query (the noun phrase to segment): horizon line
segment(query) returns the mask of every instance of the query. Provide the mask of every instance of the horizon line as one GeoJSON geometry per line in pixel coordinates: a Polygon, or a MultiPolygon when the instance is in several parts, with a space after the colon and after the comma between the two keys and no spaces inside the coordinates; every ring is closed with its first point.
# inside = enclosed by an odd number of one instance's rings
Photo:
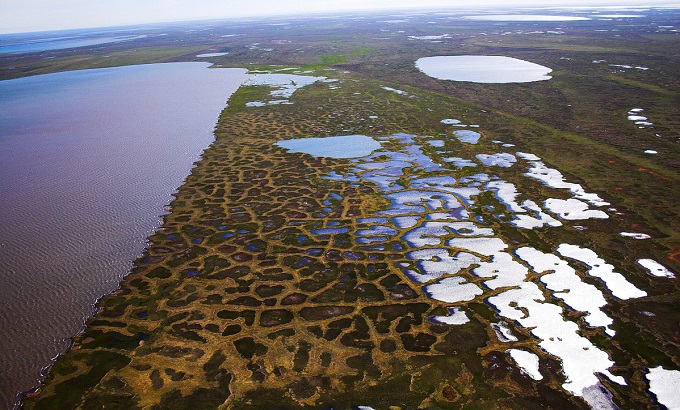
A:
{"type": "Polygon", "coordinates": [[[510,5],[500,4],[469,4],[454,6],[411,6],[389,7],[377,7],[346,9],[327,10],[280,12],[269,14],[247,14],[235,16],[220,16],[216,17],[198,16],[194,18],[170,20],[150,20],[146,22],[77,26],[61,28],[15,31],[0,31],[0,35],[12,35],[72,31],[120,28],[170,24],[209,22],[226,21],[230,20],[237,21],[255,18],[259,20],[272,18],[277,19],[283,18],[288,19],[298,17],[307,18],[334,15],[347,15],[375,13],[426,11],[432,12],[439,11],[450,11],[455,9],[459,13],[464,14],[468,11],[495,9],[500,11],[505,10],[571,10],[632,8],[637,9],[673,9],[680,8],[680,4],[674,0],[667,2],[662,1],[651,4],[620,3],[616,6],[610,3],[592,4],[549,5],[533,4],[510,5]]]}

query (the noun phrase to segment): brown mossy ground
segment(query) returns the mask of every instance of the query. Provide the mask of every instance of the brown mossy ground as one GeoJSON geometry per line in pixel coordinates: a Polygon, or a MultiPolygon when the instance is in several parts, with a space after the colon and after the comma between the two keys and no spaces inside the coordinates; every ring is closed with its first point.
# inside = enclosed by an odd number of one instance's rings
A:
{"type": "MultiPolygon", "coordinates": [[[[441,408],[579,408],[584,403],[563,393],[560,366],[549,358],[541,369],[546,378],[540,384],[519,373],[488,326],[498,320],[488,305],[471,303],[471,322],[462,327],[431,324],[426,317],[444,313],[444,304],[430,299],[393,265],[404,260],[405,243],[395,239],[383,248],[357,245],[350,235],[359,228],[358,220],[385,206],[373,185],[329,181],[321,176],[348,168],[348,161],[288,153],[272,144],[280,139],[359,133],[382,137],[400,131],[429,136],[448,132],[439,119],[453,117],[480,124],[485,136],[479,146],[465,146],[451,139],[464,157],[496,146],[489,141],[498,133],[530,152],[539,137],[547,161],[553,162],[548,144],[560,144],[562,152],[577,155],[579,139],[536,124],[484,111],[449,97],[406,88],[412,96],[402,96],[381,89],[378,83],[342,78],[336,91],[321,83],[296,91],[292,105],[246,108],[243,104],[263,90],[249,88],[236,92],[216,127],[217,138],[180,189],[160,230],[150,238],[151,244],[117,294],[102,299],[101,310],[68,354],[58,360],[40,394],[25,403],[26,408],[247,408],[350,408],[356,405],[441,408]],[[351,233],[320,236],[310,233],[337,220],[351,233]]],[[[632,374],[641,363],[671,363],[678,341],[663,341],[674,329],[648,329],[635,313],[637,302],[620,303],[623,322],[615,343],[603,338],[603,347],[623,358],[621,372],[632,374]],[[630,345],[649,346],[639,352],[630,345]]],[[[637,221],[645,215],[633,213],[609,223],[590,222],[589,246],[629,267],[635,262],[618,244],[599,239],[614,235],[628,219],[637,221]]],[[[510,229],[500,222],[493,228],[514,243],[548,248],[578,233],[510,229]]],[[[648,402],[644,385],[613,392],[619,403],[638,406],[648,402]]],[[[631,280],[659,294],[676,291],[639,275],[631,280]]],[[[536,346],[525,330],[514,329],[528,349],[536,346]]],[[[480,197],[477,212],[484,214],[484,205],[496,204],[494,197],[480,197]]],[[[665,302],[649,300],[645,310],[662,312],[665,302]]],[[[524,189],[545,190],[542,185],[528,181],[524,189]]],[[[612,163],[593,158],[592,162],[606,168],[612,163]]],[[[618,157],[616,166],[635,167],[618,157]]],[[[587,172],[605,172],[594,165],[587,172]]],[[[522,169],[508,169],[508,177],[522,169]]]]}

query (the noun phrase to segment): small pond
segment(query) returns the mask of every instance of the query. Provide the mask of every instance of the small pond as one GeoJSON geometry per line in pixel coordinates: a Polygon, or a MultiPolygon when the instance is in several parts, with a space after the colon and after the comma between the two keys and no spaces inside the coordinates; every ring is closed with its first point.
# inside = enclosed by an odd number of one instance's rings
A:
{"type": "Polygon", "coordinates": [[[372,138],[364,135],[349,135],[347,136],[336,136],[321,138],[308,138],[279,141],[275,145],[296,153],[304,153],[316,156],[335,158],[354,158],[368,156],[375,150],[381,148],[381,144],[372,138]]]}
{"type": "Polygon", "coordinates": [[[230,54],[227,52],[216,52],[212,53],[208,53],[200,54],[196,55],[197,58],[204,58],[217,57],[226,55],[230,54]]]}

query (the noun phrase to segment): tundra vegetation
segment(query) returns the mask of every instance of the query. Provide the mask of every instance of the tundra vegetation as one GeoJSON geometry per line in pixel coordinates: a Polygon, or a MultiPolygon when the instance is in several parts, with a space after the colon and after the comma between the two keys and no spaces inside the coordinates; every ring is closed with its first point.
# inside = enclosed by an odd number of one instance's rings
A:
{"type": "Polygon", "coordinates": [[[678,53],[677,10],[648,9],[638,17],[599,17],[581,12],[573,21],[490,21],[461,18],[469,13],[453,12],[193,23],[143,28],[148,37],[89,48],[0,56],[0,78],[103,66],[176,61],[212,61],[215,67],[244,67],[268,80],[252,80],[232,96],[214,128],[216,138],[175,196],[161,228],[149,238],[150,244],[116,293],[102,298],[99,312],[52,367],[45,385],[25,400],[25,408],[357,408],[586,408],[597,404],[644,409],[674,398],[661,386],[680,369],[678,287],[673,272],[680,272],[680,161],[680,67],[678,53]],[[550,80],[495,84],[442,80],[426,76],[414,64],[422,57],[457,55],[507,56],[551,68],[550,80]],[[366,135],[372,148],[350,159],[288,151],[280,140],[366,135]],[[296,76],[315,77],[301,83],[296,76]]]}

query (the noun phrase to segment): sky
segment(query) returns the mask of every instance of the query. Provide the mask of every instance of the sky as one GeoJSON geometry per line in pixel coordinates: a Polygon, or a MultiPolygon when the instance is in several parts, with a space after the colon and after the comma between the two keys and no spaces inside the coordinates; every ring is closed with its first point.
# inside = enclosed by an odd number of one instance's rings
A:
{"type": "Polygon", "coordinates": [[[644,2],[629,0],[515,0],[511,2],[499,0],[0,0],[0,33],[41,31],[93,27],[99,27],[188,20],[196,20],[288,14],[315,13],[354,10],[374,10],[383,9],[439,7],[451,8],[477,6],[523,6],[628,5],[662,5],[670,3],[678,4],[678,0],[651,0],[644,2]]]}

